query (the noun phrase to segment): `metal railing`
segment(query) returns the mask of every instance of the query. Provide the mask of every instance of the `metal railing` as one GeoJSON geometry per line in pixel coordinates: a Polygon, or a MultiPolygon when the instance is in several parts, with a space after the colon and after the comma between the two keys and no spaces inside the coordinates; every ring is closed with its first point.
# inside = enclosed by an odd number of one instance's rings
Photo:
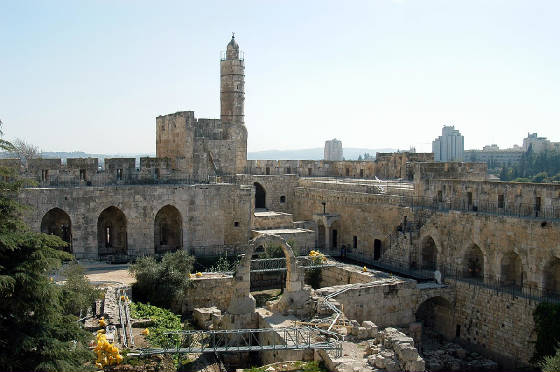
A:
{"type": "Polygon", "coordinates": [[[230,330],[217,330],[205,331],[201,330],[187,331],[178,331],[166,333],[168,341],[163,348],[148,348],[138,349],[139,355],[168,354],[213,353],[236,352],[269,351],[319,349],[330,350],[336,350],[337,357],[342,356],[342,346],[338,334],[310,327],[287,327],[281,328],[242,329],[230,330]],[[279,340],[270,344],[270,340],[279,340]]]}
{"type": "MultiPolygon", "coordinates": [[[[284,257],[283,258],[255,259],[251,260],[251,272],[262,272],[283,271],[287,271],[286,264],[286,258],[284,257]]],[[[296,256],[297,266],[307,269],[321,268],[328,267],[341,266],[341,264],[331,259],[327,256],[325,256],[325,260],[321,262],[315,260],[309,256],[296,256]]]]}
{"type": "Polygon", "coordinates": [[[525,203],[499,203],[495,202],[474,200],[472,202],[462,199],[440,200],[428,197],[408,197],[404,196],[402,202],[414,209],[426,209],[443,212],[458,211],[501,216],[522,217],[553,220],[560,219],[560,206],[539,206],[535,204],[525,203]]]}
{"type": "MultiPolygon", "coordinates": [[[[438,267],[443,281],[450,280],[484,288],[497,292],[538,302],[560,303],[560,292],[540,286],[529,286],[525,284],[517,284],[510,280],[505,280],[491,276],[485,275],[476,276],[469,273],[465,268],[447,265],[438,267]]],[[[407,261],[391,260],[387,259],[375,260],[366,256],[353,255],[349,258],[387,272],[419,280],[435,280],[434,275],[436,270],[431,270],[412,267],[407,261]]]]}

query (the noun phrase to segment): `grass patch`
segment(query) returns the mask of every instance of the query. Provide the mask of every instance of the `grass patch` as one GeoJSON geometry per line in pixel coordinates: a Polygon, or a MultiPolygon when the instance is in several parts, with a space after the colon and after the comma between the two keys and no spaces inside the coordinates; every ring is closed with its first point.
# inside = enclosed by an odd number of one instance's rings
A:
{"type": "MultiPolygon", "coordinates": [[[[130,305],[132,318],[139,319],[151,319],[155,324],[147,329],[149,329],[149,334],[146,338],[152,346],[161,347],[174,345],[180,339],[176,336],[165,335],[166,332],[176,331],[184,329],[184,327],[181,323],[181,318],[177,315],[166,309],[151,305],[138,302],[132,302],[130,305]]],[[[184,326],[188,326],[187,322],[184,326]]]]}

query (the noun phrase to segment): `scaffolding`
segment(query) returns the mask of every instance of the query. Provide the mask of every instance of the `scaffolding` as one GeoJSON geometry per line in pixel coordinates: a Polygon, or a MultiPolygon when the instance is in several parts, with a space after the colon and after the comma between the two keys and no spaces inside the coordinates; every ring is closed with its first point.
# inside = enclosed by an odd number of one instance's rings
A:
{"type": "Polygon", "coordinates": [[[342,344],[337,333],[326,331],[311,327],[285,327],[281,328],[244,329],[228,330],[212,330],[208,331],[200,330],[167,332],[168,342],[163,348],[145,348],[137,350],[137,355],[142,356],[158,354],[186,354],[267,351],[322,349],[327,350],[335,350],[338,358],[342,355],[342,344]]]}

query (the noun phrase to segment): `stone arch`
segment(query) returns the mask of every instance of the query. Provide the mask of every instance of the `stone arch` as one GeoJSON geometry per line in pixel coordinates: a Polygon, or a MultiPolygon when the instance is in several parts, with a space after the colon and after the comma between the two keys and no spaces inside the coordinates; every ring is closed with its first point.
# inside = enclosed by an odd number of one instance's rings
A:
{"type": "Polygon", "coordinates": [[[485,259],[482,251],[480,247],[476,244],[471,244],[469,248],[465,252],[463,259],[463,276],[467,278],[471,278],[476,279],[483,280],[485,273],[484,269],[485,259]]]}
{"type": "Polygon", "coordinates": [[[44,233],[58,236],[59,237],[69,245],[65,247],[60,248],[67,252],[72,253],[72,225],[70,217],[66,212],[59,208],[52,208],[44,215],[41,221],[40,231],[44,233]]]}
{"type": "Polygon", "coordinates": [[[254,182],[255,190],[255,209],[266,209],[266,191],[264,187],[259,183],[258,182],[254,182]]]}
{"type": "Polygon", "coordinates": [[[283,312],[289,308],[294,309],[301,309],[308,299],[310,294],[309,289],[304,288],[304,273],[302,268],[297,265],[296,257],[290,245],[281,236],[270,234],[261,234],[249,242],[249,244],[240,262],[234,275],[232,299],[226,313],[233,315],[246,315],[254,313],[255,309],[255,300],[250,293],[250,281],[251,259],[256,248],[260,246],[266,247],[274,244],[280,246],[286,258],[286,284],[284,293],[274,307],[276,311],[283,312]]]}
{"type": "Polygon", "coordinates": [[[550,294],[556,294],[560,293],[560,259],[556,257],[552,257],[547,263],[544,268],[543,273],[543,289],[545,293],[550,294]]]}
{"type": "Polygon", "coordinates": [[[437,255],[438,251],[434,239],[429,235],[422,240],[421,249],[421,268],[425,270],[437,270],[437,255]]]}
{"type": "Polygon", "coordinates": [[[419,305],[415,314],[416,320],[417,321],[422,323],[424,328],[440,334],[450,341],[455,335],[453,304],[445,298],[441,296],[435,296],[424,301],[419,305]]]}
{"type": "Polygon", "coordinates": [[[525,279],[521,257],[513,251],[509,251],[503,255],[501,259],[500,270],[500,283],[504,285],[509,286],[522,287],[525,279]]]}
{"type": "Polygon", "coordinates": [[[182,218],[181,214],[177,208],[169,204],[161,208],[157,213],[154,219],[154,250],[157,255],[182,249],[183,245],[183,239],[182,218]]]}
{"type": "Polygon", "coordinates": [[[114,206],[110,206],[101,212],[98,218],[97,227],[98,249],[98,254],[100,257],[105,256],[126,256],[128,252],[127,235],[127,219],[123,212],[118,208],[114,206]]]}

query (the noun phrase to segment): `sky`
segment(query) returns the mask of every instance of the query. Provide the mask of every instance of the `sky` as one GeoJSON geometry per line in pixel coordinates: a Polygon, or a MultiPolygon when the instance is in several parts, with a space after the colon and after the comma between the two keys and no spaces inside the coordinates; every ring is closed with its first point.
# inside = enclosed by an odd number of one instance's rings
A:
{"type": "Polygon", "coordinates": [[[322,147],[326,139],[339,138],[345,147],[416,149],[431,152],[431,141],[440,134],[442,125],[454,125],[465,136],[465,150],[495,143],[504,148],[521,143],[530,131],[560,142],[560,1],[473,0],[265,1],[101,1],[54,1],[0,0],[0,112],[5,139],[21,138],[45,151],[81,151],[106,154],[155,153],[155,117],[179,111],[192,110],[198,118],[219,118],[219,58],[234,32],[246,59],[245,122],[249,133],[248,151],[322,147]]]}

